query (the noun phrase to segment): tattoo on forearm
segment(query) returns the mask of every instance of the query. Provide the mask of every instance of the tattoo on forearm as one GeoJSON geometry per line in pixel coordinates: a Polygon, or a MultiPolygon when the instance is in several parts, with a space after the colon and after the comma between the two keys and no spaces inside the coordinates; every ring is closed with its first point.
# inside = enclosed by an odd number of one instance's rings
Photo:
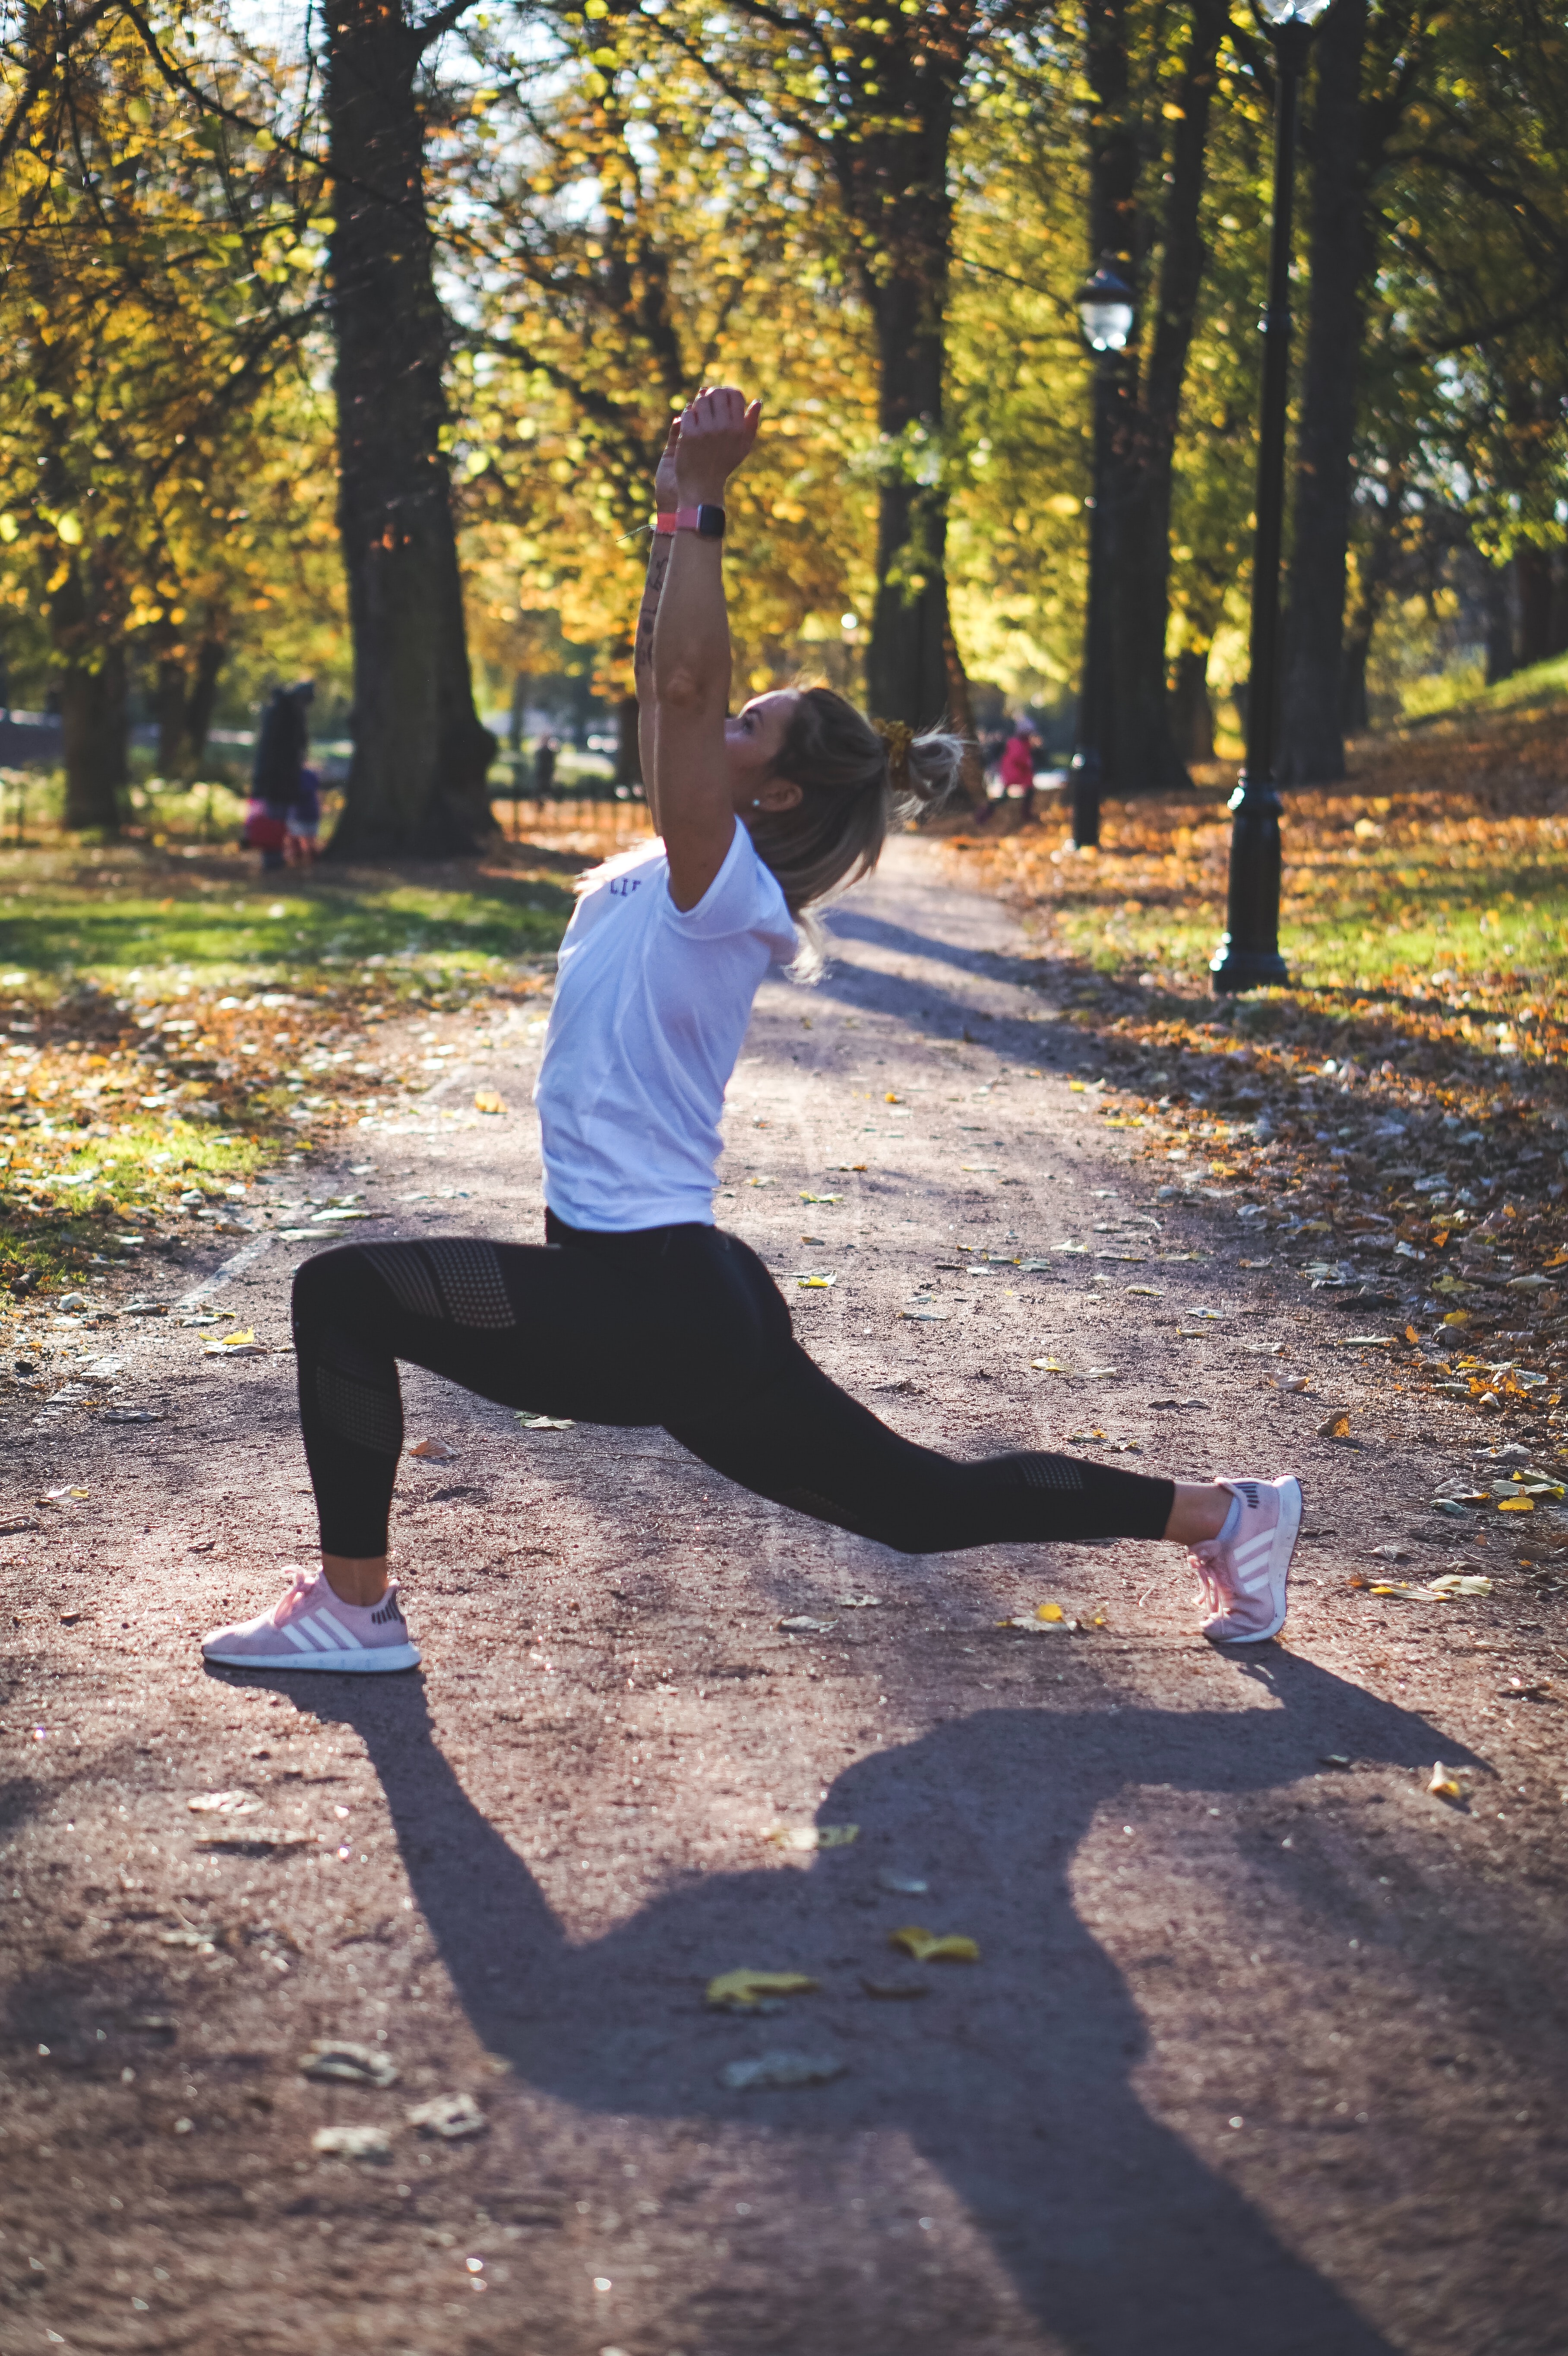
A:
{"type": "Polygon", "coordinates": [[[648,571],[636,627],[634,659],[635,671],[642,673],[652,672],[654,632],[660,595],[669,563],[670,549],[667,535],[655,535],[650,553],[648,571]]]}

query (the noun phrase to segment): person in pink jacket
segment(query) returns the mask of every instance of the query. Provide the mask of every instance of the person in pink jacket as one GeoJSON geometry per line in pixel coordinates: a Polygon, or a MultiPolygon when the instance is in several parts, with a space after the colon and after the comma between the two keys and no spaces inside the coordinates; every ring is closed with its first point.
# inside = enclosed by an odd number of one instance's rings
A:
{"type": "Polygon", "coordinates": [[[1008,796],[1022,795],[1023,815],[1026,819],[1032,814],[1032,791],[1038,741],[1026,718],[1019,717],[1003,750],[998,766],[998,776],[1008,796]]]}

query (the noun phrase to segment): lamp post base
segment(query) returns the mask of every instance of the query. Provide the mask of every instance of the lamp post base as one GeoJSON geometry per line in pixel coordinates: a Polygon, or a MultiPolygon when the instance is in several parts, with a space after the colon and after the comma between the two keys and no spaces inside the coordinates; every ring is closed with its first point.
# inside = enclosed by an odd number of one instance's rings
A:
{"type": "Polygon", "coordinates": [[[1096,848],[1100,841],[1101,804],[1103,772],[1099,753],[1092,748],[1081,748],[1073,754],[1071,767],[1072,802],[1072,839],[1075,849],[1096,848]]]}
{"type": "Polygon", "coordinates": [[[1262,951],[1232,947],[1229,934],[1224,935],[1211,964],[1211,986],[1215,994],[1240,994],[1256,989],[1285,985],[1288,978],[1285,963],[1277,951],[1262,951]]]}

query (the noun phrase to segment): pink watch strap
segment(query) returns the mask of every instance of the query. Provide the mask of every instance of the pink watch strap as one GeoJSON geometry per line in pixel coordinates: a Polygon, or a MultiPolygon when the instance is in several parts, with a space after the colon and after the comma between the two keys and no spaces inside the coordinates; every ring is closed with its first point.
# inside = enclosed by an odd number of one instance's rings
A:
{"type": "MultiPolygon", "coordinates": [[[[654,528],[656,534],[669,536],[681,530],[701,532],[703,529],[702,519],[704,513],[722,519],[723,510],[709,507],[706,510],[699,506],[688,506],[671,510],[657,510],[654,528]]],[[[704,536],[720,536],[710,531],[704,536]]]]}

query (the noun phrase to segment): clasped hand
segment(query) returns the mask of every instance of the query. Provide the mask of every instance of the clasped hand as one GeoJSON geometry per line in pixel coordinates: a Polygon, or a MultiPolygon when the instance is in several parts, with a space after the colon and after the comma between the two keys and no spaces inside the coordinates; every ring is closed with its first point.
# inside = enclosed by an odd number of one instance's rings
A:
{"type": "Polygon", "coordinates": [[[656,473],[656,498],[660,510],[669,511],[681,505],[721,504],[726,485],[748,456],[758,434],[762,404],[759,399],[748,403],[738,387],[704,388],[672,425],[656,473]]]}

